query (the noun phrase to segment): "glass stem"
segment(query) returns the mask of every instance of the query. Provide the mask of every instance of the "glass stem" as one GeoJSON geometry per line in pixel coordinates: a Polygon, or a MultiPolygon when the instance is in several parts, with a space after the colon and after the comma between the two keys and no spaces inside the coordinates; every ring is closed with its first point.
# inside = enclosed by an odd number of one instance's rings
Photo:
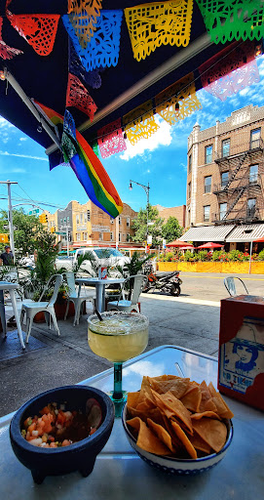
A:
{"type": "Polygon", "coordinates": [[[122,385],[122,363],[114,363],[114,386],[113,399],[118,400],[123,398],[122,385]]]}

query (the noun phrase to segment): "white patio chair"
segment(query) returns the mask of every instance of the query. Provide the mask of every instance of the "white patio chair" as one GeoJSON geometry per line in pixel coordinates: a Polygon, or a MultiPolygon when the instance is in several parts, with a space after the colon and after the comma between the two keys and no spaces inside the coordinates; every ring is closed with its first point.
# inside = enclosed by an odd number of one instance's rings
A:
{"type": "Polygon", "coordinates": [[[144,275],[138,274],[129,277],[124,281],[120,295],[118,300],[108,302],[107,306],[107,310],[116,310],[129,312],[134,311],[139,312],[138,300],[142,290],[144,286],[147,281],[147,277],[144,275]],[[127,284],[129,284],[129,299],[124,298],[127,288],[127,284]]]}
{"type": "Polygon", "coordinates": [[[247,294],[249,294],[249,292],[244,282],[241,278],[232,276],[224,279],[224,284],[230,296],[236,296],[241,294],[237,292],[236,283],[235,279],[236,280],[238,280],[238,283],[241,283],[243,287],[243,291],[247,294]]]}
{"type": "Polygon", "coordinates": [[[67,272],[63,274],[65,274],[67,282],[68,287],[68,291],[67,304],[65,313],[64,320],[66,320],[68,313],[69,307],[69,303],[72,302],[74,303],[75,313],[73,325],[74,326],[79,323],[81,313],[84,308],[86,301],[92,302],[94,308],[95,300],[95,294],[94,290],[81,292],[80,297],[78,294],[78,290],[75,283],[75,277],[73,272],[67,272]]]}
{"type": "Polygon", "coordinates": [[[49,280],[47,284],[46,284],[38,302],[22,302],[21,315],[21,326],[23,323],[24,317],[25,315],[26,327],[26,344],[28,341],[31,331],[33,320],[35,316],[38,312],[44,312],[46,322],[47,322],[50,329],[51,329],[52,320],[54,327],[59,337],[60,333],[58,324],[54,307],[63,278],[61,274],[54,274],[49,280]],[[52,286],[53,292],[51,297],[49,301],[40,301],[44,295],[52,286]]]}

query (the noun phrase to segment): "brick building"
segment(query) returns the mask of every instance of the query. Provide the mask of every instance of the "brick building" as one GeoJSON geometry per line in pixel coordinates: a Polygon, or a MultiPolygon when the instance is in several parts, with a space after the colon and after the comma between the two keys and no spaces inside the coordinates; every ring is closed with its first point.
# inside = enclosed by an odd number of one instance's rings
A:
{"type": "Polygon", "coordinates": [[[160,205],[155,205],[154,208],[158,209],[159,215],[159,216],[163,218],[165,223],[166,223],[169,217],[176,217],[181,227],[185,227],[185,223],[186,205],[179,206],[167,208],[160,205]]]}
{"type": "Polygon", "coordinates": [[[71,201],[64,210],[56,210],[55,214],[46,213],[48,217],[48,227],[52,232],[61,233],[57,235],[57,240],[62,242],[62,247],[66,248],[67,241],[66,234],[69,234],[69,244],[71,248],[76,248],[82,246],[90,246],[94,245],[107,246],[116,246],[116,240],[119,246],[125,247],[130,245],[131,238],[135,233],[131,226],[134,218],[138,215],[130,206],[124,203],[123,211],[119,217],[113,219],[90,201],[82,205],[75,201],[71,201]]]}
{"type": "Polygon", "coordinates": [[[235,111],[222,123],[216,120],[216,125],[205,130],[201,131],[199,124],[195,124],[188,140],[187,194],[186,211],[186,227],[191,229],[181,238],[187,241],[215,241],[232,243],[230,248],[237,248],[234,243],[245,242],[251,232],[256,229],[262,234],[264,226],[264,198],[263,194],[264,164],[263,154],[264,148],[264,107],[253,106],[252,104],[235,111]],[[236,226],[240,226],[240,235],[232,242],[231,234],[236,226]],[[241,234],[246,230],[245,235],[241,234]]]}

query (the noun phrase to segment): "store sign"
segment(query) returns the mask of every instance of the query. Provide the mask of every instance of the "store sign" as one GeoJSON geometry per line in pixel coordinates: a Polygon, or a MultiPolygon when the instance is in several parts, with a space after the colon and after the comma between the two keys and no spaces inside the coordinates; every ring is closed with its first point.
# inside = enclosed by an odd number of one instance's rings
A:
{"type": "Polygon", "coordinates": [[[110,232],[110,230],[108,226],[94,225],[92,225],[92,231],[95,232],[110,232]]]}

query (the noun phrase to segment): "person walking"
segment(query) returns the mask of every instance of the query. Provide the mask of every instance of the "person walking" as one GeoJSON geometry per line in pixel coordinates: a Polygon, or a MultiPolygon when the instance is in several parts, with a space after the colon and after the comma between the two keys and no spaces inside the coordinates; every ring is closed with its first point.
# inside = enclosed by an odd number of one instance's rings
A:
{"type": "Polygon", "coordinates": [[[11,250],[10,246],[6,245],[5,248],[5,252],[3,252],[0,256],[1,261],[2,259],[2,265],[13,265],[14,263],[14,258],[12,253],[11,250]]]}

